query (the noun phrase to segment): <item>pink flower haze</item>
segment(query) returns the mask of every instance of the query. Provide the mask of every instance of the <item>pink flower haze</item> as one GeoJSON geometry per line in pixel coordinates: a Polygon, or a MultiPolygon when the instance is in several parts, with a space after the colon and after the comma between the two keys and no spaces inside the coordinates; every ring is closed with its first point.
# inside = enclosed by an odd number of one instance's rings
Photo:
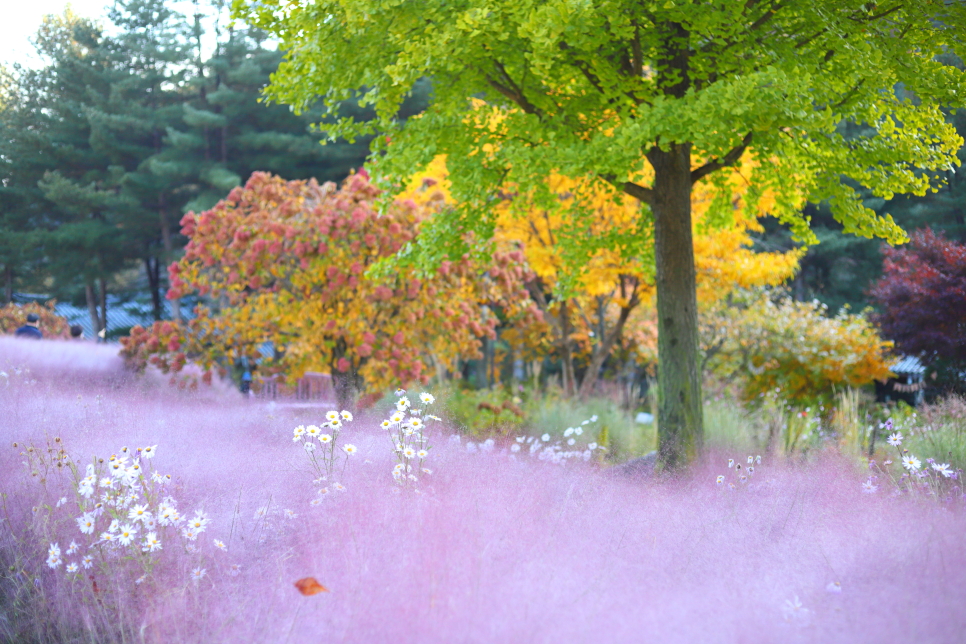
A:
{"type": "Polygon", "coordinates": [[[966,526],[961,499],[947,503],[893,497],[884,484],[877,494],[863,494],[860,470],[833,454],[809,462],[765,458],[749,483],[732,490],[714,483],[734,454],[711,454],[685,478],[640,481],[591,463],[552,464],[509,452],[507,444],[472,452],[437,429],[418,491],[394,485],[391,445],[378,423],[389,411],[361,414],[343,430],[343,438],[358,448],[343,473],[319,483],[292,431],[296,425],[320,424],[327,408],[266,403],[245,398],[228,387],[180,391],[160,377],[128,375],[110,347],[64,342],[0,340],[0,491],[5,495],[0,526],[0,640],[42,642],[548,642],[961,642],[966,632],[966,613],[961,607],[966,578],[966,526]],[[130,448],[158,446],[149,466],[172,477],[166,488],[186,516],[202,510],[210,521],[196,542],[165,542],[151,571],[131,559],[115,558],[76,573],[46,564],[51,544],[58,543],[65,563],[106,551],[77,530],[77,493],[66,466],[32,473],[21,454],[28,445],[45,450],[48,443],[64,450],[83,472],[85,463],[130,448]],[[294,583],[310,576],[329,591],[303,597],[294,583]],[[84,537],[79,553],[67,555],[68,544],[84,537]]]}

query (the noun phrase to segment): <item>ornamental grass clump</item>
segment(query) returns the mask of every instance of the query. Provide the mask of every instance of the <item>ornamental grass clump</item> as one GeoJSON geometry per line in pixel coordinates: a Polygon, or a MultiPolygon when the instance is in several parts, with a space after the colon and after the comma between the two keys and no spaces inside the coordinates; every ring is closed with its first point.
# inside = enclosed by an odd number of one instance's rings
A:
{"type": "MultiPolygon", "coordinates": [[[[44,344],[0,340],[0,369],[12,375],[0,388],[0,462],[0,641],[30,644],[248,644],[316,644],[320,642],[637,642],[643,638],[679,642],[960,642],[966,625],[959,588],[966,586],[966,514],[961,503],[917,502],[917,495],[864,494],[851,460],[817,449],[806,459],[769,457],[740,490],[731,494],[713,484],[735,453],[710,451],[688,474],[643,480],[572,458],[561,468],[508,449],[517,441],[468,450],[465,441],[436,440],[436,429],[420,432],[431,439],[431,485],[420,475],[416,494],[395,483],[389,473],[400,461],[377,417],[359,412],[348,430],[359,455],[346,471],[352,491],[341,495],[330,480],[330,499],[311,505],[318,496],[304,448],[292,444],[292,428],[307,421],[305,408],[265,404],[227,389],[173,390],[162,379],[131,381],[101,345],[68,347],[55,359],[44,344]],[[105,559],[85,570],[82,559],[114,520],[105,506],[92,534],[82,534],[76,520],[110,488],[100,488],[113,453],[130,467],[142,447],[139,500],[115,511],[120,525],[135,524],[138,531],[128,546],[97,544],[105,559]],[[146,503],[156,523],[165,497],[171,497],[183,523],[155,531],[161,550],[143,552],[148,531],[129,512],[146,503]],[[186,541],[182,532],[199,509],[209,521],[196,541],[186,541]],[[90,462],[99,479],[89,498],[80,493],[90,462]],[[25,467],[27,446],[46,455],[25,467]],[[142,583],[144,557],[158,557],[142,583]],[[158,444],[157,455],[145,459],[144,448],[158,444]],[[160,485],[151,481],[154,472],[171,480],[160,485]],[[76,476],[59,452],[77,466],[76,476]]],[[[584,425],[582,434],[553,432],[563,450],[600,437],[584,425]]],[[[411,393],[406,416],[427,419],[426,407],[411,393]]]]}

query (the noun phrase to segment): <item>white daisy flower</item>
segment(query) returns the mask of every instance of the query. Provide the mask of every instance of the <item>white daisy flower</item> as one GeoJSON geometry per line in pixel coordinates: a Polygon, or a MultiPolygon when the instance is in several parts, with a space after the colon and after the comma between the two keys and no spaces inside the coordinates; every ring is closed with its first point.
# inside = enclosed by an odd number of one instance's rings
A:
{"type": "Polygon", "coordinates": [[[416,451],[416,456],[421,459],[424,459],[428,457],[428,451],[424,449],[423,449],[416,451]]]}
{"type": "Polygon", "coordinates": [[[410,402],[408,398],[402,396],[396,403],[396,407],[397,411],[401,412],[405,412],[410,406],[410,402]]]}
{"type": "Polygon", "coordinates": [[[340,412],[341,418],[345,421],[350,422],[353,420],[353,416],[351,412],[344,410],[340,412]]]}
{"type": "Polygon", "coordinates": [[[351,444],[346,444],[342,449],[349,455],[355,454],[357,451],[357,447],[351,444]]]}
{"type": "Polygon", "coordinates": [[[567,445],[569,446],[573,446],[575,443],[576,442],[574,438],[569,438],[567,441],[567,445]]]}
{"type": "Polygon", "coordinates": [[[544,442],[549,442],[550,438],[550,434],[546,433],[541,436],[541,440],[544,442]]]}
{"type": "Polygon", "coordinates": [[[424,425],[422,420],[418,418],[410,418],[409,423],[410,427],[416,430],[422,429],[424,425]]]}
{"type": "Polygon", "coordinates": [[[321,433],[321,428],[315,425],[310,425],[305,428],[305,435],[313,438],[319,436],[321,433]]]}
{"type": "Polygon", "coordinates": [[[146,579],[148,575],[143,575],[141,576],[135,580],[135,584],[138,585],[142,584],[146,579]]]}
{"type": "Polygon", "coordinates": [[[335,484],[334,482],[333,488],[337,491],[343,492],[346,491],[346,487],[340,483],[336,482],[335,484]]]}
{"type": "Polygon", "coordinates": [[[295,427],[293,431],[293,442],[297,442],[301,441],[303,437],[306,432],[306,429],[304,425],[300,425],[295,427]]]}
{"type": "Polygon", "coordinates": [[[66,566],[65,571],[68,574],[73,574],[78,572],[79,568],[77,564],[72,562],[73,563],[70,563],[66,566]]]}
{"type": "Polygon", "coordinates": [[[124,546],[130,545],[137,533],[137,530],[136,526],[128,524],[121,527],[118,534],[118,542],[124,546]]]}
{"type": "Polygon", "coordinates": [[[310,501],[310,505],[315,506],[317,506],[321,504],[321,499],[319,498],[315,498],[310,501]]]}
{"type": "Polygon", "coordinates": [[[342,427],[342,422],[337,419],[329,422],[329,427],[336,430],[342,427]]]}
{"type": "Polygon", "coordinates": [[[200,533],[204,531],[209,521],[206,514],[201,511],[197,511],[195,516],[188,522],[188,526],[200,533]]]}
{"type": "Polygon", "coordinates": [[[241,566],[238,564],[231,564],[229,568],[229,576],[236,576],[240,574],[241,570],[241,566]]]}
{"type": "Polygon", "coordinates": [[[596,415],[592,415],[590,419],[589,418],[590,422],[595,422],[598,420],[598,416],[596,415]]]}
{"type": "Polygon", "coordinates": [[[835,594],[838,594],[842,592],[842,588],[841,583],[837,581],[834,581],[829,583],[826,587],[827,592],[835,594]]]}
{"type": "Polygon", "coordinates": [[[295,519],[298,515],[295,512],[290,509],[286,509],[284,510],[284,514],[287,518],[291,519],[295,519]]]}
{"type": "Polygon", "coordinates": [[[443,420],[439,417],[434,415],[427,415],[427,419],[428,418],[435,421],[439,421],[443,420]]]}
{"type": "Polygon", "coordinates": [[[339,412],[337,411],[331,410],[333,411],[328,411],[326,414],[326,420],[330,422],[339,419],[339,412]]]}
{"type": "Polygon", "coordinates": [[[227,547],[225,543],[220,540],[214,538],[213,542],[215,547],[223,551],[227,551],[227,547]]]}
{"type": "Polygon", "coordinates": [[[433,471],[427,468],[421,468],[421,471],[426,474],[431,476],[432,472],[433,471]]]}
{"type": "Polygon", "coordinates": [[[202,567],[197,567],[192,570],[191,575],[191,579],[196,583],[200,581],[206,574],[206,569],[200,568],[202,567]]]}
{"type": "Polygon", "coordinates": [[[874,484],[871,478],[862,484],[863,490],[866,493],[875,493],[878,488],[874,484]]]}
{"type": "Polygon", "coordinates": [[[91,555],[87,555],[82,558],[82,566],[86,569],[90,569],[93,565],[93,559],[91,555]]]}
{"type": "Polygon", "coordinates": [[[511,445],[510,450],[510,451],[514,453],[519,452],[521,448],[520,444],[516,443],[515,443],[511,445]]]}
{"type": "Polygon", "coordinates": [[[157,472],[154,472],[151,477],[151,479],[154,483],[159,484],[164,484],[166,479],[157,472]]]}
{"type": "Polygon", "coordinates": [[[585,420],[583,421],[582,421],[581,425],[586,425],[590,424],[591,421],[589,420],[585,420]]]}
{"type": "Polygon", "coordinates": [[[145,537],[142,549],[145,552],[155,552],[162,549],[162,545],[155,532],[150,532],[145,537]]]}
{"type": "Polygon", "coordinates": [[[904,437],[902,435],[900,431],[895,433],[891,434],[887,440],[887,443],[892,446],[897,447],[901,445],[904,437]]]}
{"type": "Polygon", "coordinates": [[[321,434],[318,439],[322,444],[327,444],[331,442],[332,440],[332,436],[328,434],[321,434]]]}
{"type": "Polygon", "coordinates": [[[902,465],[908,470],[913,471],[918,471],[921,467],[921,461],[917,458],[911,454],[902,458],[902,465]]]}
{"type": "Polygon", "coordinates": [[[318,493],[319,496],[323,496],[329,494],[329,490],[327,487],[319,490],[318,493]]]}
{"type": "Polygon", "coordinates": [[[400,411],[396,411],[390,418],[391,423],[401,423],[405,418],[405,414],[400,411]]]}
{"type": "Polygon", "coordinates": [[[719,486],[723,484],[725,480],[725,476],[723,475],[718,475],[716,479],[716,485],[720,485],[719,486]]]}
{"type": "Polygon", "coordinates": [[[196,530],[190,527],[182,528],[182,536],[186,539],[190,541],[194,541],[198,538],[199,534],[196,530]]]}
{"type": "Polygon", "coordinates": [[[311,442],[307,442],[303,444],[303,447],[306,452],[311,452],[315,450],[316,448],[316,444],[311,442]]]}
{"type": "Polygon", "coordinates": [[[148,509],[147,503],[140,505],[136,505],[132,507],[128,514],[128,519],[142,522],[150,519],[152,516],[148,509]]]}
{"type": "Polygon", "coordinates": [[[733,459],[729,459],[728,463],[728,467],[729,469],[734,467],[735,463],[733,459]]]}
{"type": "Polygon", "coordinates": [[[394,393],[398,397],[405,395],[406,391],[406,390],[401,388],[397,388],[394,393]]]}
{"type": "Polygon", "coordinates": [[[150,446],[146,447],[141,450],[141,455],[145,458],[149,458],[147,459],[153,458],[156,452],[157,445],[153,445],[155,446],[150,446]]]}
{"type": "Polygon", "coordinates": [[[422,403],[427,405],[435,403],[435,397],[431,394],[424,392],[419,395],[419,397],[422,403]]]}
{"type": "Polygon", "coordinates": [[[91,534],[94,532],[95,524],[95,519],[92,513],[86,513],[77,518],[76,521],[81,532],[85,534],[91,534]]]}
{"type": "Polygon", "coordinates": [[[76,542],[72,540],[67,549],[66,552],[67,555],[73,555],[79,551],[79,546],[76,542]]]}
{"type": "Polygon", "coordinates": [[[593,450],[597,449],[598,445],[596,442],[592,442],[588,444],[588,448],[591,450],[593,450]]]}
{"type": "Polygon", "coordinates": [[[406,459],[413,459],[416,455],[416,451],[411,447],[407,447],[403,449],[402,454],[406,459]]]}

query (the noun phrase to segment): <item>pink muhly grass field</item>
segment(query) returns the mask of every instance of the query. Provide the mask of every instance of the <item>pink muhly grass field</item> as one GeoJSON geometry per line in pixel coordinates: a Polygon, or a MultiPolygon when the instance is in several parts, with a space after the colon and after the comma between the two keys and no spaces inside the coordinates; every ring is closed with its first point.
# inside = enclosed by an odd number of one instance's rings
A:
{"type": "Polygon", "coordinates": [[[743,460],[747,454],[713,454],[686,479],[641,482],[581,461],[555,466],[497,448],[473,454],[437,430],[419,494],[393,491],[393,454],[380,422],[388,411],[355,419],[342,436],[358,447],[344,474],[318,485],[304,452],[292,439],[293,426],[315,422],[325,410],[294,410],[246,400],[229,388],[179,392],[159,376],[137,379],[125,373],[112,348],[65,342],[0,342],[0,488],[3,498],[0,538],[0,640],[23,642],[799,642],[962,642],[966,636],[966,543],[961,498],[952,504],[892,497],[884,484],[875,495],[862,493],[862,472],[835,455],[810,463],[764,460],[749,485],[733,491],[714,485],[730,457],[743,460]],[[82,464],[130,448],[159,445],[150,465],[173,478],[166,486],[186,516],[201,508],[210,519],[193,552],[168,541],[152,574],[135,584],[142,571],[129,559],[72,576],[46,565],[49,545],[79,539],[75,486],[62,468],[53,468],[44,485],[21,462],[26,443],[42,448],[49,440],[82,464]],[[303,597],[293,584],[304,577],[315,577],[329,591],[303,597]],[[314,507],[321,484],[331,490],[314,507]]]}

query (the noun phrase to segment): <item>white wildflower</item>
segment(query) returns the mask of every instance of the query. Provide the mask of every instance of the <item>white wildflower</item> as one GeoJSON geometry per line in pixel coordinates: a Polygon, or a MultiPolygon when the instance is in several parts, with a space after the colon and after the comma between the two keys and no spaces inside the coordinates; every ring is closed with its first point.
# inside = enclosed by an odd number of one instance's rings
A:
{"type": "Polygon", "coordinates": [[[911,454],[902,458],[902,463],[903,467],[912,472],[918,471],[921,467],[921,461],[917,458],[911,454]]]}

